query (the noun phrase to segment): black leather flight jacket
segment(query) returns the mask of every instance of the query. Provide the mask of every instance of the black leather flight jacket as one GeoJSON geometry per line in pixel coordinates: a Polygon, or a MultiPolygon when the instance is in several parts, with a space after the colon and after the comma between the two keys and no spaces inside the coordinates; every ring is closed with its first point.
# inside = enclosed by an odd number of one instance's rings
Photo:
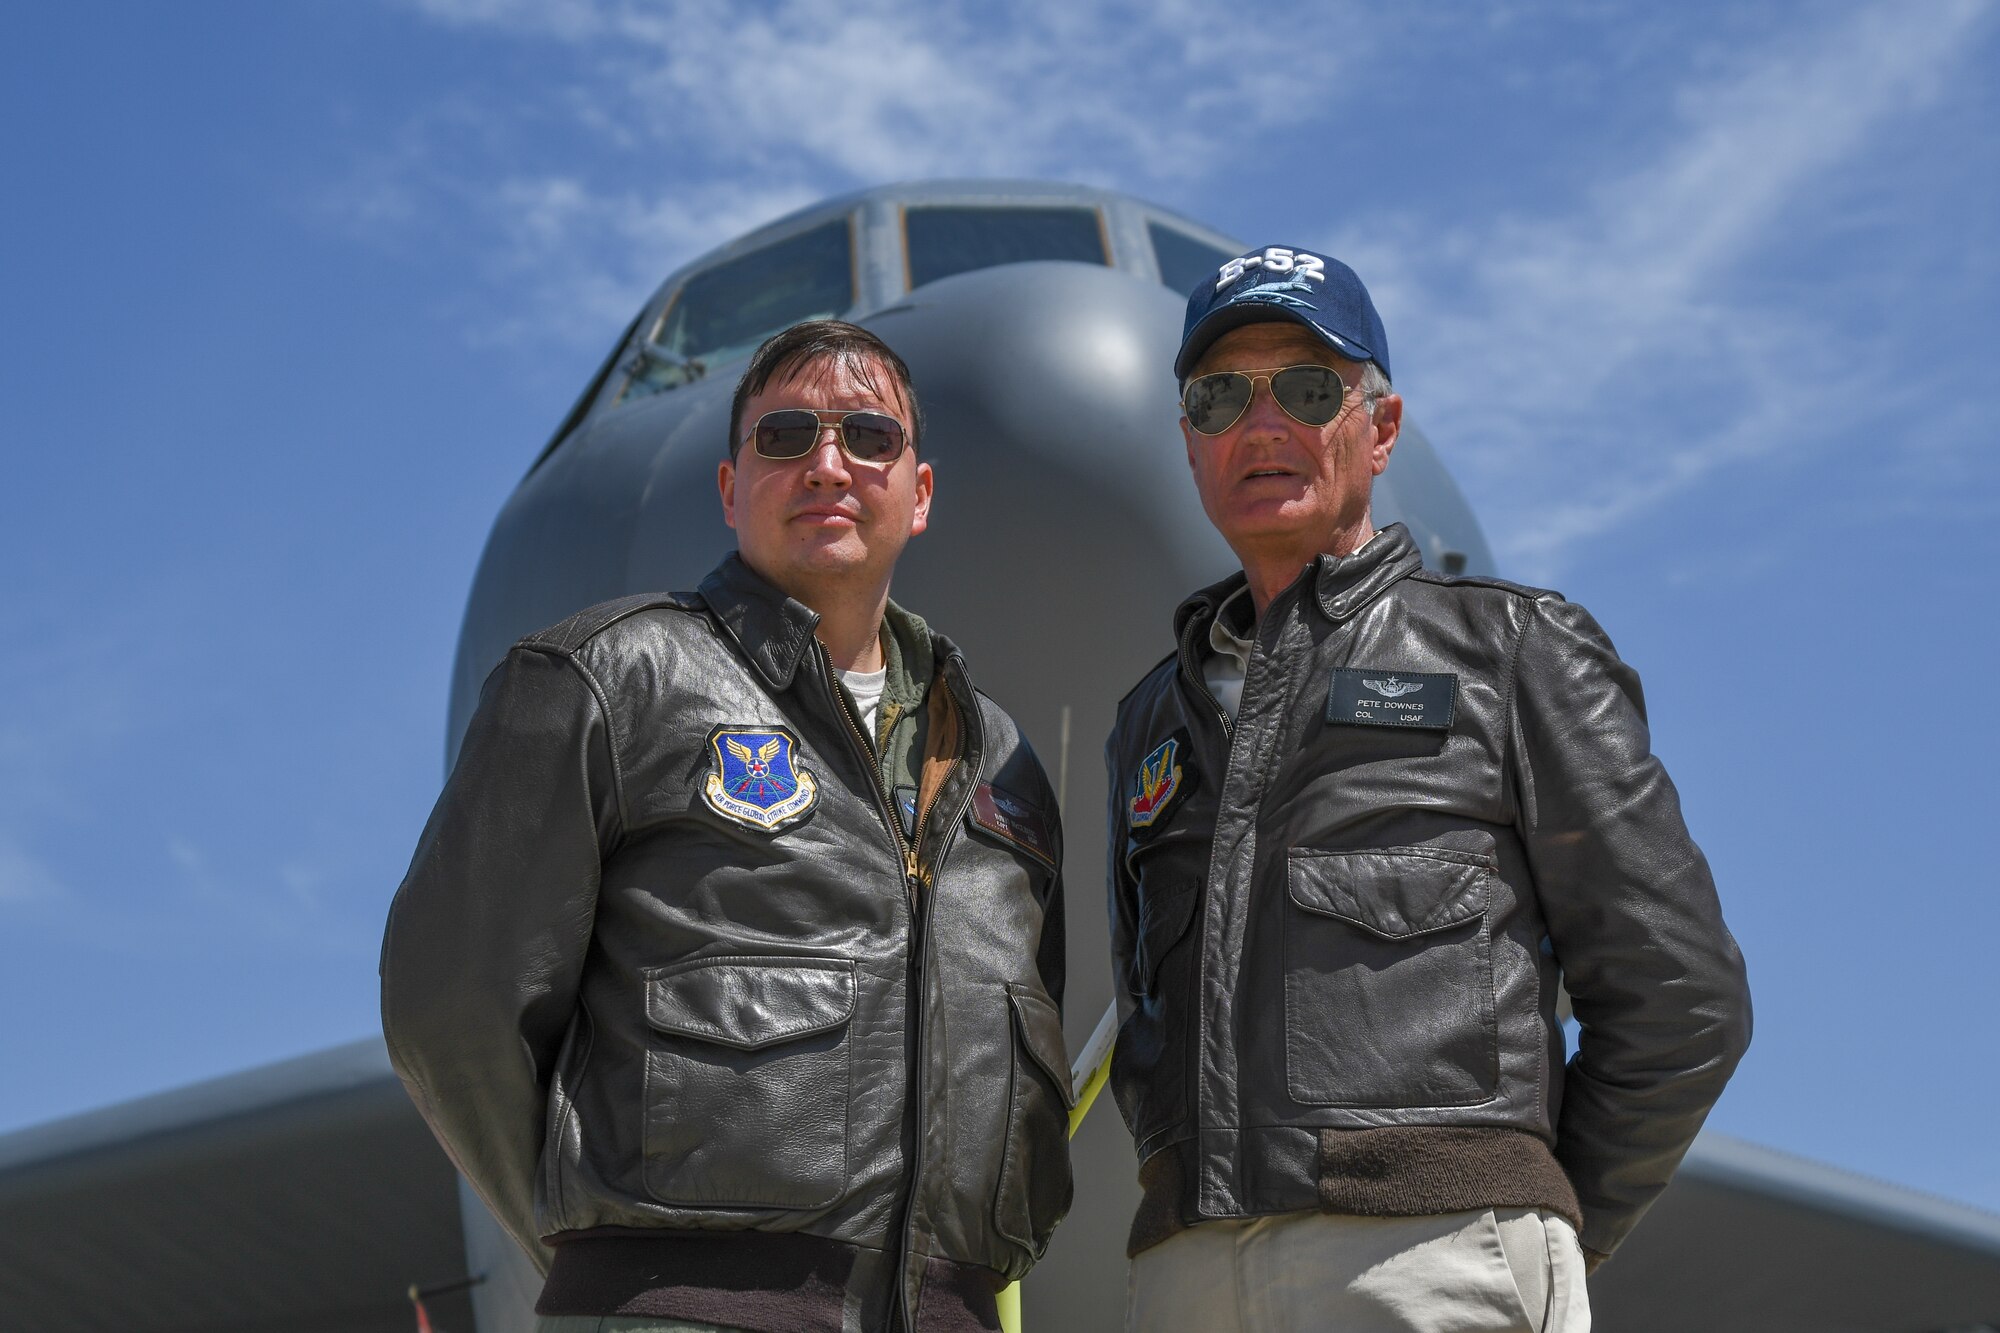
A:
{"type": "Polygon", "coordinates": [[[503,1224],[550,1269],[541,1312],[682,1317],[753,1329],[955,1329],[993,1326],[995,1291],[1035,1263],[1071,1199],[1065,1116],[1071,1095],[1060,1017],[1064,962],[1058,810],[1042,768],[1011,718],[972,687],[957,649],[937,636],[925,773],[914,840],[879,777],[874,754],[814,632],[817,617],[731,557],[692,594],[631,598],[593,608],[519,643],[489,678],[457,762],[393,905],[382,957],[384,1027],[394,1065],[442,1143],[503,1224]]]}
{"type": "MultiPolygon", "coordinates": [[[[1217,607],[1245,582],[1241,573],[1188,599],[1174,619],[1179,648],[1124,699],[1107,750],[1112,798],[1110,920],[1122,1012],[1111,1083],[1141,1156],[1173,1167],[1140,1174],[1171,1181],[1180,1223],[1297,1210],[1438,1212],[1511,1203],[1506,1180],[1479,1182],[1451,1160],[1481,1139],[1549,1146],[1581,1205],[1583,1246],[1609,1255],[1667,1182],[1748,1043],[1751,1013],[1741,955],[1723,923],[1707,863],[1686,832],[1674,787],[1651,752],[1639,682],[1586,611],[1551,592],[1427,572],[1407,531],[1396,524],[1349,558],[1320,557],[1261,618],[1233,725],[1205,687],[1199,663],[1217,607]],[[1581,1039],[1568,1066],[1556,1011],[1559,982],[1572,997],[1581,1039]]],[[[1569,1210],[1533,1193],[1517,1201],[1569,1210]]]]}

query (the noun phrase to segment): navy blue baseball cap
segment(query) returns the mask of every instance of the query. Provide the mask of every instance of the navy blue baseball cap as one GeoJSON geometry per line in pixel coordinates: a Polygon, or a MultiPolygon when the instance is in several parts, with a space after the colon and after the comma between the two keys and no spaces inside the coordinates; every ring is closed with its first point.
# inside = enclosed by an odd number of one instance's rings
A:
{"type": "Polygon", "coordinates": [[[1266,246],[1229,261],[1190,294],[1186,310],[1183,339],[1174,367],[1176,378],[1184,381],[1200,357],[1227,331],[1252,323],[1284,319],[1305,326],[1340,356],[1359,362],[1375,362],[1386,378],[1390,373],[1385,331],[1366,288],[1352,269],[1339,261],[1291,247],[1266,246]]]}

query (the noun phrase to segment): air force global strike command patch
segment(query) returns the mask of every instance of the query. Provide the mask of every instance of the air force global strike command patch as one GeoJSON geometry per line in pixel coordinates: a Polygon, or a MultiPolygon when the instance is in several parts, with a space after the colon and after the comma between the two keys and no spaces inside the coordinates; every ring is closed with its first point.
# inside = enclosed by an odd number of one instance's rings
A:
{"type": "Polygon", "coordinates": [[[1186,747],[1184,733],[1178,733],[1163,742],[1142,761],[1135,783],[1135,791],[1128,804],[1130,828],[1134,830],[1149,829],[1158,822],[1187,785],[1191,770],[1184,769],[1182,762],[1186,747]]]}
{"type": "Polygon", "coordinates": [[[1454,717],[1457,675],[1401,672],[1386,669],[1335,667],[1326,712],[1326,722],[1448,730],[1454,717]]]}
{"type": "Polygon", "coordinates": [[[709,807],[732,821],[765,831],[775,831],[803,818],[816,805],[818,794],[816,778],[794,762],[795,738],[782,728],[722,727],[709,737],[717,768],[708,775],[702,792],[709,807]]]}

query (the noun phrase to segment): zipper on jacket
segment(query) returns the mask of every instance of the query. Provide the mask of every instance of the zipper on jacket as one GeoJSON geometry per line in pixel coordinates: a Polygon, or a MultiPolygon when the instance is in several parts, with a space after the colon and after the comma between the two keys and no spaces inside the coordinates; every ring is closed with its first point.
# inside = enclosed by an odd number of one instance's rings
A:
{"type": "MultiPolygon", "coordinates": [[[[924,919],[926,906],[915,841],[905,836],[882,780],[874,746],[869,744],[851,702],[839,683],[825,646],[817,645],[824,677],[856,750],[865,763],[879,811],[902,857],[906,897],[910,908],[911,932],[909,962],[906,972],[906,1015],[915,1015],[911,1026],[916,1046],[906,1102],[905,1123],[909,1181],[904,1195],[893,1276],[897,1288],[895,1306],[903,1333],[911,1333],[915,1326],[909,1299],[908,1271],[915,1206],[922,1179],[924,1130],[923,1101],[925,1087],[924,1068],[927,1058],[923,960],[929,944],[924,919]]],[[[922,836],[924,811],[919,810],[915,825],[916,835],[922,836]]]]}
{"type": "Polygon", "coordinates": [[[875,797],[878,811],[894,841],[904,870],[906,891],[914,907],[917,898],[918,874],[916,850],[912,841],[905,836],[881,777],[875,746],[867,740],[849,697],[839,682],[830,658],[823,645],[815,645],[826,683],[858,753],[869,775],[870,788],[875,797]]]}
{"type": "MultiPolygon", "coordinates": [[[[1210,980],[1204,923],[1197,923],[1196,990],[1195,1020],[1187,1033],[1194,1049],[1186,1053],[1192,1069],[1189,1109],[1195,1120],[1199,1142],[1207,1083],[1202,1071],[1211,1019],[1206,999],[1210,980]]],[[[1225,758],[1219,786],[1216,791],[1218,824],[1236,768],[1237,746],[1233,721],[1209,690],[1194,658],[1192,622],[1179,643],[1180,666],[1196,693],[1210,704],[1222,725],[1225,758]]],[[[1203,896],[1205,900],[1216,891],[1215,847],[1212,835],[1203,896]]],[[[1249,665],[1246,661],[1243,692],[1239,698],[1239,713],[1248,699],[1249,665]]],[[[1196,1212],[1200,1216],[1201,1180],[1196,1181],[1196,1212]]],[[[1258,627],[1260,641],[1263,628],[1261,621],[1258,627]]]]}
{"type": "Polygon", "coordinates": [[[1233,730],[1233,721],[1207,686],[1192,650],[1192,635],[1184,631],[1178,649],[1181,669],[1196,694],[1210,705],[1226,738],[1230,737],[1233,730]]]}
{"type": "MultiPolygon", "coordinates": [[[[916,1014],[912,1030],[915,1045],[906,1112],[908,1178],[900,1210],[894,1265],[898,1326],[903,1333],[913,1333],[916,1327],[909,1298],[911,1256],[915,1214],[923,1177],[926,1119],[922,1109],[926,1089],[925,1066],[928,1057],[923,996],[925,975],[924,956],[930,939],[928,930],[915,930],[906,977],[906,989],[911,999],[905,1010],[916,1014]]],[[[913,907],[913,919],[923,908],[913,907]]]]}
{"type": "MultiPolygon", "coordinates": [[[[1205,1001],[1209,983],[1208,953],[1203,940],[1196,956],[1195,1021],[1191,1027],[1193,1079],[1190,1107],[1195,1118],[1199,1135],[1206,1085],[1201,1069],[1207,1046],[1207,1038],[1211,1023],[1210,1007],[1205,1001]]],[[[1180,666],[1199,694],[1208,701],[1223,723],[1225,742],[1225,764],[1216,794],[1218,822],[1224,812],[1222,804],[1229,792],[1236,767],[1237,750],[1232,721],[1208,689],[1194,659],[1192,634],[1184,631],[1179,646],[1180,666]]],[[[1260,645],[1267,623],[1299,581],[1281,592],[1258,621],[1256,642],[1260,645]]],[[[1214,892],[1217,880],[1212,836],[1204,897],[1214,892]]],[[[1243,696],[1239,700],[1239,713],[1248,699],[1249,669],[1246,661],[1243,696]]],[[[1196,1213],[1199,1218],[1202,1183],[1196,1180],[1196,1213]]]]}
{"type": "MultiPolygon", "coordinates": [[[[927,1027],[922,1010],[923,960],[928,951],[929,931],[920,932],[921,951],[913,948],[909,987],[919,1006],[911,1103],[914,1121],[912,1139],[910,1177],[904,1201],[897,1252],[898,1310],[903,1333],[914,1333],[916,1325],[908,1297],[907,1271],[913,1251],[915,1213],[925,1167],[924,1145],[926,1124],[923,1112],[927,1089],[928,1052],[927,1027]]],[[[970,805],[977,783],[969,783],[928,865],[922,866],[913,877],[913,886],[919,882],[927,888],[933,885],[956,828],[970,805]]],[[[961,716],[959,726],[959,756],[952,759],[930,802],[918,810],[915,825],[919,841],[928,829],[928,815],[936,806],[936,800],[971,750],[971,723],[961,716]]],[[[932,689],[950,689],[943,675],[951,668],[942,663],[932,681],[932,689]]],[[[925,893],[920,911],[928,911],[932,896],[925,893]]],[[[956,697],[947,696],[956,710],[956,697]]]]}

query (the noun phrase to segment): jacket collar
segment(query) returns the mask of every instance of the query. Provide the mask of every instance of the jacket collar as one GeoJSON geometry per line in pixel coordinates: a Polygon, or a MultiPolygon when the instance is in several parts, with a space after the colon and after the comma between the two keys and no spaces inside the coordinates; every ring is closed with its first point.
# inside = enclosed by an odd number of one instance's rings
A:
{"type": "MultiPolygon", "coordinates": [[[[1310,577],[1314,603],[1335,625],[1349,619],[1390,586],[1422,567],[1421,553],[1404,525],[1396,522],[1379,531],[1371,541],[1349,556],[1318,555],[1301,575],[1301,581],[1310,577]]],[[[1223,602],[1247,584],[1246,576],[1240,569],[1223,580],[1197,591],[1178,607],[1174,621],[1177,642],[1186,642],[1189,628],[1206,629],[1223,602]]]]}
{"type": "MultiPolygon", "coordinates": [[[[773,689],[789,689],[798,667],[814,641],[819,614],[787,595],[753,570],[733,551],[699,584],[699,593],[720,624],[773,689]]],[[[939,662],[958,653],[949,640],[933,633],[923,619],[890,601],[885,612],[887,687],[921,703],[939,662]]]]}
{"type": "Polygon", "coordinates": [[[1422,568],[1421,553],[1405,525],[1396,522],[1383,529],[1360,550],[1342,558],[1323,554],[1315,560],[1315,591],[1320,608],[1330,621],[1339,624],[1350,618],[1396,582],[1422,568]]]}
{"type": "Polygon", "coordinates": [[[788,688],[802,659],[813,643],[818,614],[769,583],[732,551],[699,585],[700,594],[719,623],[774,691],[788,688]]]}
{"type": "Polygon", "coordinates": [[[909,711],[922,706],[934,673],[936,654],[933,634],[923,619],[901,607],[892,598],[885,608],[883,641],[886,673],[883,698],[909,711]]]}
{"type": "Polygon", "coordinates": [[[1247,576],[1240,569],[1222,580],[1198,590],[1181,603],[1176,610],[1173,623],[1176,643],[1187,643],[1191,629],[1205,630],[1212,622],[1218,610],[1233,594],[1247,585],[1247,576]]]}

